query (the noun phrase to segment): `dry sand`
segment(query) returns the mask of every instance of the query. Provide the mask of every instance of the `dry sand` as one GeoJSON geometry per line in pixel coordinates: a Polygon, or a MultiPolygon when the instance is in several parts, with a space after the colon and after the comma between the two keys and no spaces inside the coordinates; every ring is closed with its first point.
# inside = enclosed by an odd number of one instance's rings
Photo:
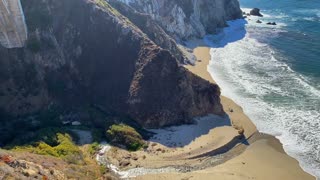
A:
{"type": "MultiPolygon", "coordinates": [[[[222,179],[264,179],[268,180],[270,179],[293,180],[301,180],[316,179],[312,176],[303,171],[298,162],[293,158],[287,155],[284,151],[281,143],[274,136],[267,136],[258,140],[249,146],[245,152],[239,156],[219,166],[188,174],[181,174],[179,179],[190,177],[193,177],[189,179],[209,179],[213,178],[222,179]]],[[[234,126],[240,127],[244,128],[246,137],[249,138],[256,133],[256,128],[249,118],[244,113],[241,107],[239,106],[230,99],[222,96],[221,101],[225,111],[229,116],[234,126]]],[[[214,83],[214,81],[208,72],[207,67],[211,58],[210,53],[210,48],[202,46],[204,47],[198,47],[194,49],[194,53],[200,62],[198,61],[194,67],[186,66],[190,71],[209,81],[214,83]]]]}
{"type": "MultiPolygon", "coordinates": [[[[268,180],[272,179],[279,180],[310,180],[316,178],[303,171],[296,160],[285,153],[280,142],[275,137],[267,135],[261,135],[257,130],[255,126],[245,114],[240,106],[230,99],[222,96],[221,101],[225,111],[229,116],[233,126],[238,129],[244,129],[246,139],[247,137],[249,145],[242,154],[241,151],[235,151],[238,155],[231,159],[214,167],[210,167],[205,169],[186,173],[172,173],[140,176],[135,179],[145,179],[152,180],[161,179],[168,180],[195,179],[204,180],[208,179],[231,180],[253,179],[268,180]]],[[[207,67],[211,58],[209,48],[204,46],[201,42],[196,43],[203,45],[194,49],[194,53],[197,58],[197,62],[194,66],[188,65],[186,68],[201,77],[215,84],[215,82],[207,70],[207,67]]],[[[209,140],[205,138],[199,138],[201,144],[202,143],[209,140]]],[[[199,143],[194,143],[189,145],[199,146],[199,143]]],[[[238,148],[240,145],[234,147],[231,151],[238,148]]],[[[225,134],[225,131],[215,132],[220,133],[225,134]]],[[[215,133],[215,137],[220,136],[215,133]]]]}
{"type": "Polygon", "coordinates": [[[297,161],[290,157],[285,154],[279,145],[281,143],[271,136],[270,138],[259,140],[250,145],[244,153],[230,160],[223,164],[210,168],[204,170],[196,171],[188,173],[173,173],[153,175],[147,175],[135,178],[141,180],[156,180],[160,179],[167,180],[179,180],[183,179],[194,180],[207,180],[211,179],[224,180],[245,180],[249,179],[264,180],[311,180],[316,178],[309,175],[302,170],[298,165],[297,161]]]}
{"type": "MultiPolygon", "coordinates": [[[[191,172],[178,172],[154,174],[144,175],[136,177],[135,179],[157,180],[158,179],[170,180],[181,179],[187,180],[188,179],[217,179],[221,180],[254,179],[268,180],[272,179],[279,180],[310,180],[315,178],[303,171],[296,160],[287,155],[284,151],[281,144],[275,137],[259,133],[254,125],[251,121],[244,113],[241,107],[230,99],[222,96],[221,101],[225,111],[229,117],[231,125],[223,125],[215,127],[204,134],[195,136],[193,141],[180,147],[169,147],[159,141],[150,141],[148,150],[131,153],[119,148],[113,148],[108,152],[106,156],[111,163],[119,167],[122,161],[129,161],[130,165],[120,168],[124,170],[140,167],[148,168],[181,167],[190,168],[191,172]],[[248,140],[248,144],[242,144],[239,140],[238,129],[243,129],[245,138],[248,140]]],[[[195,41],[193,44],[201,45],[193,49],[197,60],[194,66],[190,65],[184,66],[195,74],[215,84],[215,82],[207,70],[207,67],[211,58],[210,53],[210,49],[204,45],[203,41],[195,41]]],[[[173,135],[168,139],[173,138],[178,136],[173,135]]]]}
{"type": "MultiPolygon", "coordinates": [[[[235,102],[230,99],[223,96],[221,96],[221,102],[223,106],[224,110],[229,116],[231,120],[233,125],[237,128],[242,128],[245,130],[245,134],[246,138],[248,138],[254,134],[257,130],[255,126],[251,121],[244,113],[241,107],[235,103],[235,102]]],[[[210,52],[210,48],[205,46],[204,43],[198,40],[199,41],[197,41],[193,43],[201,44],[200,47],[195,48],[194,50],[194,54],[197,58],[197,62],[194,66],[190,65],[185,66],[186,68],[195,74],[209,81],[210,82],[215,83],[215,82],[211,76],[207,69],[209,62],[211,58],[210,52]]]]}

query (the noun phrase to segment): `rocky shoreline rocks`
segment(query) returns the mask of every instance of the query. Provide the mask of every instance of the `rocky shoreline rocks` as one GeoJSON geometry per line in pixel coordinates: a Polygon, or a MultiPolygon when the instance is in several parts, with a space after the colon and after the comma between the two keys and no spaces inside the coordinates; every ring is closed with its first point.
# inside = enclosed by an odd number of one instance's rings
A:
{"type": "MultiPolygon", "coordinates": [[[[262,17],[264,16],[260,13],[260,9],[258,8],[254,8],[249,12],[251,13],[247,13],[243,11],[243,18],[248,18],[248,16],[253,16],[262,17]]],[[[274,26],[278,24],[275,22],[267,22],[266,25],[272,25],[274,26]]],[[[256,23],[260,24],[264,23],[259,19],[255,21],[256,23]]]]}
{"type": "Polygon", "coordinates": [[[260,9],[258,8],[254,8],[250,11],[250,15],[255,16],[263,17],[264,16],[260,13],[260,9]]]}

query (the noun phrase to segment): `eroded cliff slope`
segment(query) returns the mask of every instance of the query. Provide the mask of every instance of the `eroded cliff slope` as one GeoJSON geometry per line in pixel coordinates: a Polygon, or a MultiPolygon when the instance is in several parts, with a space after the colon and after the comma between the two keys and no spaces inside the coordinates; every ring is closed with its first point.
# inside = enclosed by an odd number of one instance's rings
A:
{"type": "Polygon", "coordinates": [[[216,33],[217,28],[226,27],[226,21],[242,17],[242,13],[240,9],[238,0],[107,0],[111,2],[114,1],[119,1],[127,4],[135,9],[136,11],[141,12],[148,14],[155,20],[173,37],[177,40],[183,40],[194,37],[202,37],[208,33],[216,33]]]}
{"type": "Polygon", "coordinates": [[[219,87],[208,82],[192,74],[181,65],[179,58],[183,57],[176,48],[174,41],[159,27],[151,31],[143,24],[135,24],[116,10],[103,0],[92,1],[88,0],[22,0],[29,32],[29,37],[25,48],[9,49],[0,46],[0,107],[2,128],[5,128],[7,117],[18,117],[38,112],[56,105],[68,110],[92,104],[96,105],[107,111],[111,110],[129,116],[144,127],[158,127],[175,124],[191,122],[191,117],[205,115],[209,113],[223,114],[219,96],[220,92],[219,87]],[[155,33],[160,36],[152,37],[155,33]]]}

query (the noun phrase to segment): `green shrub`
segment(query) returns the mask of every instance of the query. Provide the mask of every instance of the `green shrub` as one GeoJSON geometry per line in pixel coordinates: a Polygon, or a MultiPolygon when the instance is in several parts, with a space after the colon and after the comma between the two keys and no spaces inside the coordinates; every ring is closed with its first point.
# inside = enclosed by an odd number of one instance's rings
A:
{"type": "Polygon", "coordinates": [[[62,134],[69,134],[74,138],[76,138],[72,140],[77,141],[77,135],[69,129],[61,127],[47,127],[37,130],[34,129],[32,133],[29,132],[29,130],[24,130],[18,129],[21,130],[11,142],[4,147],[6,149],[11,149],[12,147],[19,146],[23,146],[32,144],[36,145],[40,142],[43,142],[53,147],[59,145],[57,134],[59,133],[62,134]]]}
{"type": "Polygon", "coordinates": [[[133,128],[127,125],[123,124],[118,124],[116,125],[112,125],[106,132],[108,140],[112,143],[116,145],[123,145],[129,150],[134,151],[138,150],[144,146],[146,144],[145,143],[141,135],[133,128]]]}
{"type": "Polygon", "coordinates": [[[59,145],[54,147],[54,149],[58,154],[59,157],[63,157],[69,155],[78,154],[80,153],[80,149],[74,144],[70,135],[66,134],[63,135],[63,134],[58,133],[57,136],[59,145]]]}
{"type": "Polygon", "coordinates": [[[90,155],[94,155],[99,149],[100,147],[99,143],[95,142],[89,146],[88,151],[90,154],[90,155]]]}
{"type": "Polygon", "coordinates": [[[57,145],[55,146],[48,145],[48,144],[42,141],[32,144],[34,145],[22,146],[17,146],[12,149],[14,150],[21,151],[25,151],[42,155],[48,155],[61,158],[65,160],[70,163],[77,164],[83,162],[83,159],[81,151],[78,146],[74,144],[70,135],[66,134],[57,133],[56,135],[57,141],[57,145]]]}

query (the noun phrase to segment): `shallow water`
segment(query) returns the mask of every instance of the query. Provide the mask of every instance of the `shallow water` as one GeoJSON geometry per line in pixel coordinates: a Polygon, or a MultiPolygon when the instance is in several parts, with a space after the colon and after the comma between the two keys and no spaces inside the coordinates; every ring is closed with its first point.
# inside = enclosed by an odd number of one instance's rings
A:
{"type": "Polygon", "coordinates": [[[258,1],[248,0],[242,0],[241,3],[247,13],[249,8],[258,7],[263,9],[264,18],[249,17],[250,21],[240,20],[229,22],[230,27],[226,28],[218,35],[204,38],[213,48],[211,49],[212,59],[210,63],[209,70],[213,77],[222,88],[222,94],[232,98],[241,105],[257,126],[259,130],[276,136],[281,140],[287,153],[299,160],[300,165],[308,172],[320,178],[320,52],[320,24],[319,17],[320,1],[303,1],[288,0],[279,2],[263,0],[258,1]],[[276,21],[277,26],[269,26],[264,23],[276,21]],[[262,24],[254,23],[258,19],[262,20],[262,24]],[[308,3],[312,8],[307,9],[308,3]]]}

